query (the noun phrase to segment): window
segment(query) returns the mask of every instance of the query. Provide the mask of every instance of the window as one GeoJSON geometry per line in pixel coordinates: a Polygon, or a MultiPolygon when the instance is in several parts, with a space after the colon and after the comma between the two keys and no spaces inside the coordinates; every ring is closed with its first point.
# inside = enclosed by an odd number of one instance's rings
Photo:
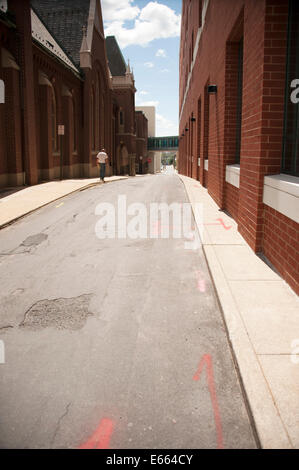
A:
{"type": "Polygon", "coordinates": [[[105,105],[104,92],[101,92],[100,97],[100,145],[101,147],[105,147],[105,115],[106,117],[105,109],[105,105]]]}
{"type": "Polygon", "coordinates": [[[292,80],[299,79],[299,4],[297,0],[289,0],[289,7],[288,39],[287,50],[287,61],[286,80],[285,103],[284,121],[283,144],[282,167],[282,172],[296,176],[299,176],[299,159],[298,155],[299,137],[299,104],[292,103],[290,96],[292,91],[291,84],[292,80]]]}
{"type": "Polygon", "coordinates": [[[202,1],[200,0],[198,0],[198,27],[200,28],[202,25],[202,1]]]}
{"type": "Polygon", "coordinates": [[[236,122],[236,146],[235,159],[235,163],[240,163],[241,136],[242,120],[242,102],[243,80],[243,39],[240,40],[238,47],[238,72],[237,95],[237,99],[236,122]]]}
{"type": "Polygon", "coordinates": [[[52,152],[57,152],[58,150],[57,128],[57,109],[55,92],[52,86],[51,91],[52,94],[51,99],[51,111],[52,137],[52,152]]]}
{"type": "Polygon", "coordinates": [[[72,121],[73,127],[73,152],[76,152],[77,150],[77,127],[76,114],[76,110],[75,101],[73,97],[72,100],[72,117],[73,123],[72,121]]]}
{"type": "Polygon", "coordinates": [[[201,98],[198,99],[197,112],[197,157],[200,158],[201,152],[201,98]]]}
{"type": "Polygon", "coordinates": [[[96,113],[96,106],[94,89],[92,89],[91,98],[91,129],[92,145],[92,149],[95,150],[96,146],[96,136],[95,131],[96,113]]]}
{"type": "Polygon", "coordinates": [[[203,133],[203,157],[204,159],[208,159],[209,155],[209,115],[210,117],[209,108],[209,95],[207,89],[209,83],[209,79],[205,87],[204,94],[204,106],[203,133]]]}
{"type": "Polygon", "coordinates": [[[191,50],[191,61],[193,61],[194,49],[194,31],[192,31],[192,35],[191,50]]]}
{"type": "Polygon", "coordinates": [[[122,110],[120,110],[119,116],[119,120],[120,126],[123,126],[124,124],[124,114],[122,110]]]}

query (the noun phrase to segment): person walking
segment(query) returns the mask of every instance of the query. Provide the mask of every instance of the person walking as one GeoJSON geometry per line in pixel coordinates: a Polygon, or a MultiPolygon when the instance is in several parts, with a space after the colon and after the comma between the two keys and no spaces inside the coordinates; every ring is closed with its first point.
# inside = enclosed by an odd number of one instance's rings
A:
{"type": "Polygon", "coordinates": [[[105,183],[104,177],[105,179],[106,165],[106,161],[108,158],[108,156],[105,149],[102,149],[98,154],[96,158],[97,158],[97,162],[100,168],[100,179],[105,183]]]}

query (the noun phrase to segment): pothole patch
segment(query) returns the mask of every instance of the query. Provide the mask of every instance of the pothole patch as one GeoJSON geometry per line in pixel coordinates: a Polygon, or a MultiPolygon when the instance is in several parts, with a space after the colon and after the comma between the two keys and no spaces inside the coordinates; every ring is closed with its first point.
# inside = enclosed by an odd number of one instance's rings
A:
{"type": "Polygon", "coordinates": [[[67,299],[63,298],[51,300],[43,300],[36,303],[26,312],[24,320],[19,327],[37,330],[53,327],[59,330],[67,329],[70,330],[78,330],[83,328],[88,318],[92,314],[89,310],[89,304],[92,296],[91,294],[81,295],[82,296],[67,299]]]}
{"type": "Polygon", "coordinates": [[[36,246],[40,244],[48,238],[48,235],[47,235],[43,233],[38,233],[40,234],[33,235],[28,237],[23,241],[21,246],[29,247],[36,246]]]}

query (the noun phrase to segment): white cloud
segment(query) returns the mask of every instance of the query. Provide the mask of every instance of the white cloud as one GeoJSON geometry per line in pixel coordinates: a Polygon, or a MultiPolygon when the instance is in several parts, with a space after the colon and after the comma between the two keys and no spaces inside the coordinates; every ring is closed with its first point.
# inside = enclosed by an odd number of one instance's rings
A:
{"type": "Polygon", "coordinates": [[[162,73],[166,73],[170,72],[170,70],[166,68],[162,69],[159,71],[162,73]]]}
{"type": "Polygon", "coordinates": [[[157,133],[161,136],[170,136],[177,135],[178,133],[178,126],[172,121],[166,118],[158,113],[156,113],[156,117],[157,129],[158,129],[157,133]]]}
{"type": "Polygon", "coordinates": [[[156,53],[156,56],[159,57],[165,58],[166,56],[166,51],[163,49],[158,49],[156,53]]]}
{"type": "Polygon", "coordinates": [[[133,0],[102,0],[102,6],[103,18],[104,22],[123,22],[129,20],[134,20],[140,13],[140,8],[131,4],[135,1],[133,0]]]}
{"type": "Polygon", "coordinates": [[[147,91],[143,90],[140,91],[136,93],[140,94],[138,95],[144,96],[149,94],[147,91]]]}
{"type": "Polygon", "coordinates": [[[121,47],[124,48],[130,45],[137,45],[146,46],[152,41],[156,39],[176,37],[180,36],[180,29],[181,15],[177,15],[170,7],[156,1],[150,1],[145,7],[140,10],[137,6],[134,6],[134,0],[102,0],[102,6],[105,31],[105,35],[115,35],[121,47]],[[133,28],[125,28],[124,23],[128,20],[133,20],[134,24],[133,28]]]}
{"type": "Polygon", "coordinates": [[[154,63],[150,62],[146,62],[145,64],[144,62],[144,66],[148,68],[153,68],[154,67],[154,63]]]}
{"type": "Polygon", "coordinates": [[[157,108],[159,104],[159,101],[139,101],[137,96],[136,105],[139,106],[153,106],[157,108]]]}

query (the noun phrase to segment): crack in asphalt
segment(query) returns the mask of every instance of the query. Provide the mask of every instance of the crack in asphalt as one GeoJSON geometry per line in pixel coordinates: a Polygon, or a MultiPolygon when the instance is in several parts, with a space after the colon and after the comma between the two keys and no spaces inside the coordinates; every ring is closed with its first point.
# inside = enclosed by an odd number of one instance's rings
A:
{"type": "Polygon", "coordinates": [[[12,329],[15,327],[12,325],[8,325],[6,326],[0,327],[0,331],[8,329],[12,329]]]}
{"type": "Polygon", "coordinates": [[[31,249],[27,250],[19,251],[20,252],[15,251],[20,247],[16,247],[18,248],[15,248],[9,252],[7,253],[0,253],[0,256],[4,256],[2,257],[8,256],[12,256],[22,254],[31,253],[31,249]]]}
{"type": "Polygon", "coordinates": [[[53,447],[55,440],[60,428],[62,420],[66,417],[69,412],[69,409],[71,405],[71,402],[69,402],[64,413],[62,414],[58,420],[53,436],[51,440],[51,447],[53,447]]]}

